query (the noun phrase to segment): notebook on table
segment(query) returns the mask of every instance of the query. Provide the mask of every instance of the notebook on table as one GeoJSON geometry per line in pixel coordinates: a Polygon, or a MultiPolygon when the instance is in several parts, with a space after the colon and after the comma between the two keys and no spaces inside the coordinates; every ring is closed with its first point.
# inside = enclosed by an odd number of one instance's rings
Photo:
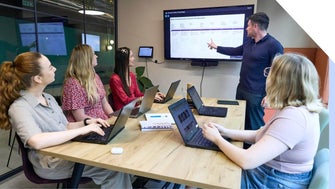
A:
{"type": "Polygon", "coordinates": [[[195,107],[197,110],[199,115],[203,115],[221,117],[226,117],[227,112],[227,108],[223,107],[207,106],[205,106],[200,96],[193,85],[191,87],[187,89],[187,92],[191,98],[195,107]]]}
{"type": "Polygon", "coordinates": [[[220,151],[220,149],[212,142],[203,137],[202,130],[199,126],[185,98],[182,99],[173,104],[168,106],[168,108],[174,120],[183,140],[186,146],[199,148],[211,150],[220,151]]]}
{"type": "Polygon", "coordinates": [[[132,111],[130,115],[131,118],[136,118],[140,116],[150,110],[154,101],[155,96],[157,92],[159,85],[148,88],[148,89],[145,90],[144,96],[141,103],[139,107],[135,107],[132,111]]]}
{"type": "Polygon", "coordinates": [[[72,139],[72,141],[87,142],[89,143],[106,144],[110,141],[119,133],[125,128],[125,125],[130,115],[130,114],[136,103],[136,99],[122,108],[114,124],[109,126],[110,127],[100,127],[104,130],[105,134],[106,135],[102,136],[94,132],[92,132],[86,135],[81,135],[76,137],[72,139]]]}
{"type": "Polygon", "coordinates": [[[164,100],[158,101],[159,100],[154,100],[155,103],[165,103],[172,99],[173,99],[175,93],[178,87],[181,80],[177,80],[177,81],[172,82],[169,88],[167,93],[166,94],[165,98],[162,99],[164,100]]]}

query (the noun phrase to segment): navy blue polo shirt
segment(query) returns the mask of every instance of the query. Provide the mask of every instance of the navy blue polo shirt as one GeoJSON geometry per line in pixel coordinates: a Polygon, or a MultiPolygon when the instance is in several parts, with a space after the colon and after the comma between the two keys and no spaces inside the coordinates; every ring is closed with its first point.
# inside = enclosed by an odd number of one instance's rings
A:
{"type": "Polygon", "coordinates": [[[218,46],[217,52],[228,55],[237,56],[235,55],[243,56],[241,68],[240,72],[240,76],[239,85],[242,89],[254,94],[258,94],[265,95],[265,86],[266,78],[264,75],[264,68],[272,66],[272,61],[276,54],[283,54],[283,48],[279,41],[270,35],[268,33],[266,36],[256,43],[253,38],[248,40],[241,46],[235,48],[218,46]]]}

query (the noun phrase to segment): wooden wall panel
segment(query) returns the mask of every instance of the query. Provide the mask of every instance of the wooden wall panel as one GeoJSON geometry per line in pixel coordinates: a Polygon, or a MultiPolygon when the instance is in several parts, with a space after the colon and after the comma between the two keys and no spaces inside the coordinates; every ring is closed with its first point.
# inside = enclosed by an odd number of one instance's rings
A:
{"type": "Polygon", "coordinates": [[[301,54],[305,56],[314,63],[315,58],[317,50],[317,48],[284,48],[284,53],[290,52],[295,53],[301,54]]]}
{"type": "Polygon", "coordinates": [[[285,48],[284,51],[285,53],[289,52],[302,54],[303,55],[310,59],[314,64],[318,72],[320,79],[320,96],[322,99],[323,103],[328,104],[329,85],[328,78],[329,80],[328,71],[329,58],[327,55],[321,48],[285,48]]]}

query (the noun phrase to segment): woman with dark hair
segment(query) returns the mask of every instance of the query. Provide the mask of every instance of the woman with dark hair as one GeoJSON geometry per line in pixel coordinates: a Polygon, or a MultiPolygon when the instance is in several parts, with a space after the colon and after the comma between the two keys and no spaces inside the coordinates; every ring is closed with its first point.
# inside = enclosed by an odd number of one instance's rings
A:
{"type": "MultiPolygon", "coordinates": [[[[33,165],[35,171],[40,177],[48,179],[59,179],[72,177],[74,163],[42,154],[37,150],[57,145],[70,141],[72,138],[92,132],[104,135],[103,131],[100,126],[108,127],[107,122],[101,119],[92,119],[84,121],[74,122],[69,123],[60,107],[53,96],[43,92],[47,85],[54,81],[56,68],[52,65],[47,57],[37,52],[27,52],[18,55],[13,62],[7,61],[2,63],[0,70],[0,115],[1,129],[9,129],[13,127],[25,146],[29,149],[28,155],[30,161],[33,165]]],[[[90,166],[85,166],[83,176],[92,178],[94,182],[104,188],[132,188],[130,175],[127,174],[90,166]]]]}
{"type": "MultiPolygon", "coordinates": [[[[143,97],[143,93],[140,90],[137,83],[136,77],[134,73],[130,71],[130,67],[135,66],[135,59],[131,50],[127,47],[121,47],[116,50],[115,57],[115,63],[114,72],[111,77],[109,83],[112,96],[113,103],[113,107],[116,111],[120,109],[127,104],[137,98],[143,97]]],[[[155,99],[161,101],[164,96],[161,92],[157,92],[155,99]]]]}

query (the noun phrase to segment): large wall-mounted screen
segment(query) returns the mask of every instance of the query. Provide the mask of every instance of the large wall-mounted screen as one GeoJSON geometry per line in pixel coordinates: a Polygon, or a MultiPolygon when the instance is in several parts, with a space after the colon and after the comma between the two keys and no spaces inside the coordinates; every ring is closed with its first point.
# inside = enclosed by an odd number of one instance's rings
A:
{"type": "Polygon", "coordinates": [[[166,59],[180,59],[203,60],[241,60],[242,56],[231,56],[220,54],[213,50],[209,50],[207,44],[212,39],[217,45],[229,47],[236,47],[241,45],[247,38],[247,34],[245,30],[248,17],[254,13],[254,5],[240,5],[238,6],[216,7],[205,8],[187,9],[165,10],[163,14],[164,20],[164,52],[166,59]]]}

